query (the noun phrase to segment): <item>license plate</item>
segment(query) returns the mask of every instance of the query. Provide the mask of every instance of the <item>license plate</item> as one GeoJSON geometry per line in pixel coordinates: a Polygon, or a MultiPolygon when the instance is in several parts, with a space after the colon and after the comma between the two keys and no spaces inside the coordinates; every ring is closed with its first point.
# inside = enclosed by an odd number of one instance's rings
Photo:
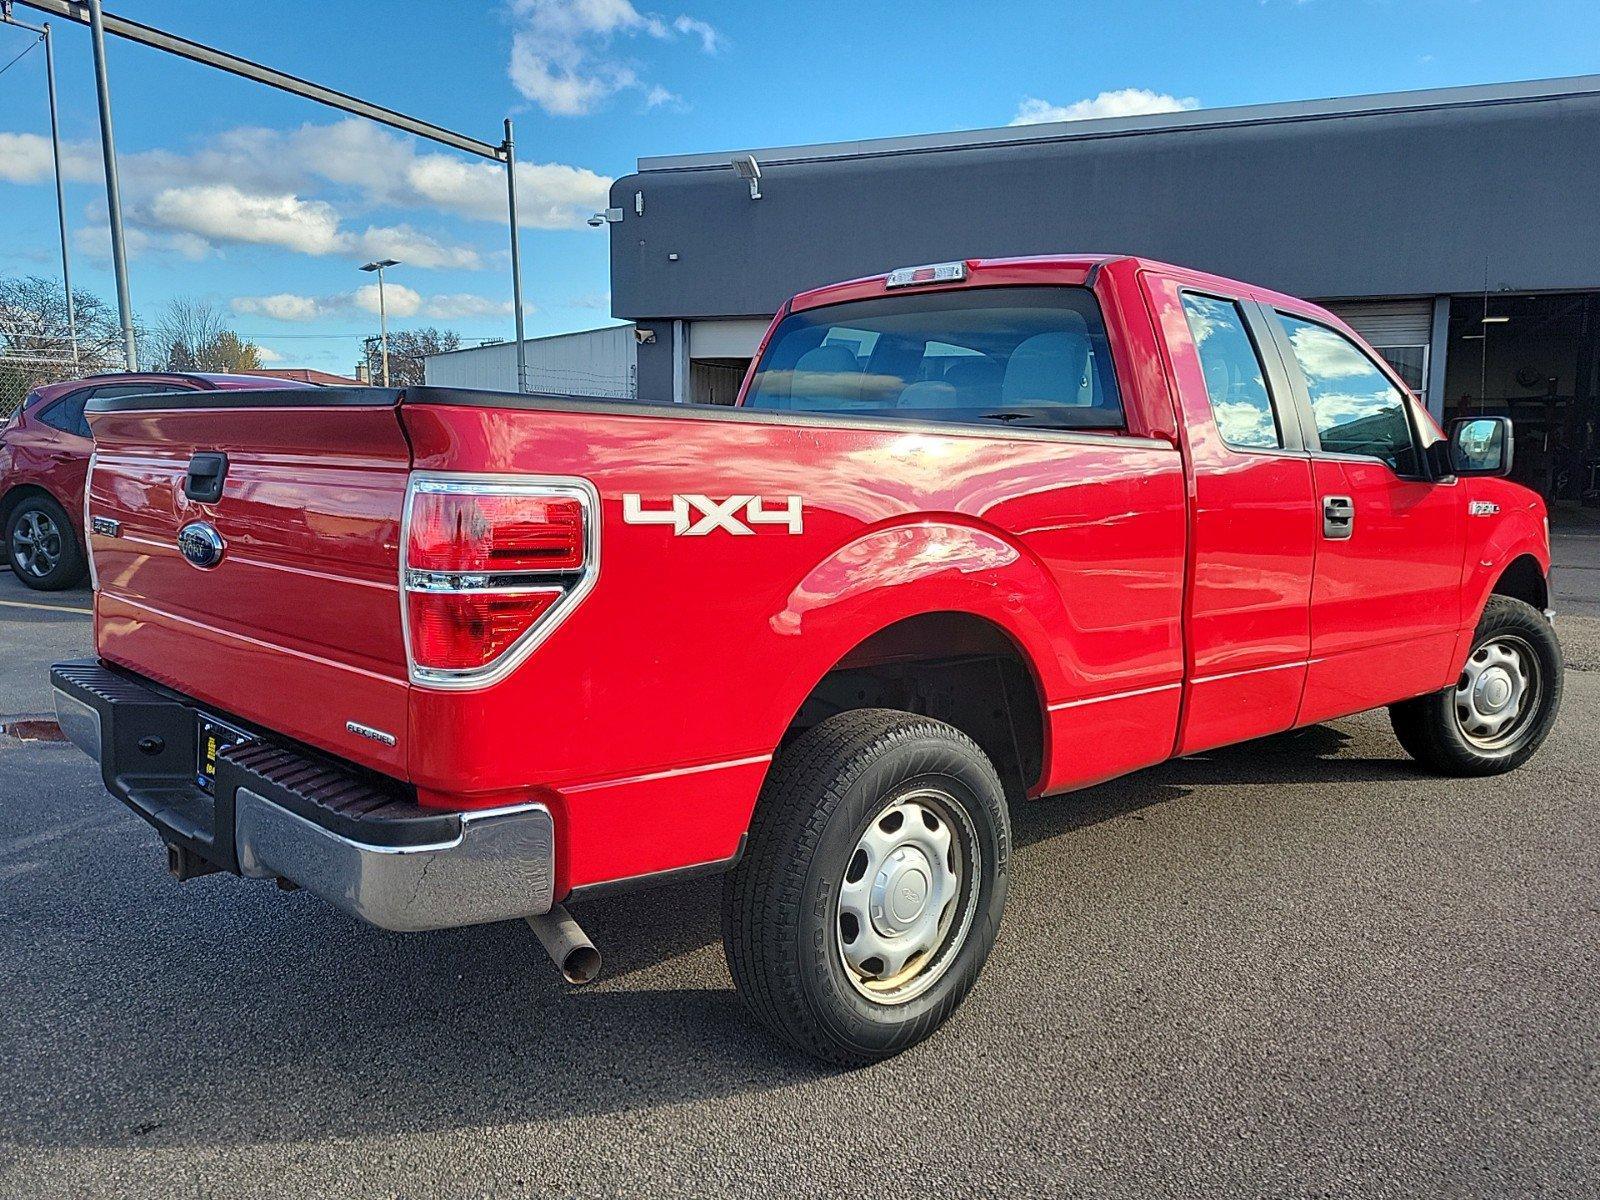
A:
{"type": "Polygon", "coordinates": [[[196,779],[199,786],[208,792],[212,791],[216,774],[218,754],[225,748],[253,740],[253,736],[224,722],[204,716],[198,716],[197,721],[196,757],[196,779]]]}

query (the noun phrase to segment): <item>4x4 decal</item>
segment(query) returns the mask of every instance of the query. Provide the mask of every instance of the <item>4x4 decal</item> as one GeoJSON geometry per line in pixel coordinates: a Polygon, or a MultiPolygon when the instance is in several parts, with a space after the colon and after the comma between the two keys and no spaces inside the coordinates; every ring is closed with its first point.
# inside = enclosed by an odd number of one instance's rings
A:
{"type": "Polygon", "coordinates": [[[791,536],[803,533],[803,506],[801,497],[793,494],[771,502],[764,498],[750,495],[735,495],[719,500],[696,494],[673,494],[663,507],[645,508],[641,494],[627,493],[622,496],[624,522],[629,524],[671,526],[675,536],[705,536],[720,529],[738,537],[757,533],[756,526],[782,526],[791,536]]]}

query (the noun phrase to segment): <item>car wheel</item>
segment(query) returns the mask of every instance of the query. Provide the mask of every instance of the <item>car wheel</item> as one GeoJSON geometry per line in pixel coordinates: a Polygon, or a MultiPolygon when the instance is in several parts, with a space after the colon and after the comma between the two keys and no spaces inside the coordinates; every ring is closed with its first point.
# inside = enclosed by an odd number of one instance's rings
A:
{"type": "Polygon", "coordinates": [[[1529,759],[1546,738],[1557,716],[1563,687],[1563,662],[1559,642],[1548,621],[1531,605],[1508,596],[1490,596],[1459,680],[1439,692],[1391,706],[1391,720],[1399,741],[1410,755],[1429,768],[1445,775],[1486,776],[1510,771],[1529,759]]]}
{"type": "Polygon", "coordinates": [[[83,579],[87,569],[85,557],[65,511],[51,498],[33,494],[15,504],[7,521],[4,535],[7,560],[16,576],[28,587],[39,590],[60,590],[76,585],[83,579]]]}
{"type": "Polygon", "coordinates": [[[969,993],[995,941],[1007,893],[1010,832],[1002,785],[991,763],[975,743],[956,729],[928,718],[889,710],[857,710],[833,716],[794,740],[775,764],[756,808],[746,855],[724,881],[723,932],[730,973],[744,1002],[764,1025],[799,1050],[832,1064],[861,1065],[897,1054],[937,1030],[969,993]]]}

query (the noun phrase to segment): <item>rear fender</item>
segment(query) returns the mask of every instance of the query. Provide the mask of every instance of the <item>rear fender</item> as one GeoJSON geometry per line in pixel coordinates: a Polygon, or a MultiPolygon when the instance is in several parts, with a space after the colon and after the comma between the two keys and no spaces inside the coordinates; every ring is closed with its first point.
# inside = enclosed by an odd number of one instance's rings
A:
{"type": "Polygon", "coordinates": [[[1042,564],[996,531],[953,518],[877,527],[843,546],[813,568],[794,587],[770,620],[772,631],[805,647],[804,667],[791,672],[778,696],[775,714],[786,727],[816,684],[857,646],[876,633],[906,618],[937,612],[959,612],[986,619],[1004,631],[1019,647],[1042,691],[1042,698],[1068,690],[1059,655],[1053,647],[1053,633],[1071,628],[1064,599],[1042,564]]]}

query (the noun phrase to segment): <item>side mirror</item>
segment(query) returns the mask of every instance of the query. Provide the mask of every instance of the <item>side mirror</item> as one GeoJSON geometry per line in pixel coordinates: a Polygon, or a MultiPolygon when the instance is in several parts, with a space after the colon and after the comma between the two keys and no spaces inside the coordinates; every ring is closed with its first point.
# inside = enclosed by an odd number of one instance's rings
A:
{"type": "Polygon", "coordinates": [[[1514,443],[1512,421],[1505,417],[1476,417],[1459,419],[1451,423],[1449,434],[1450,464],[1452,473],[1462,476],[1507,476],[1512,468],[1514,443]]]}

